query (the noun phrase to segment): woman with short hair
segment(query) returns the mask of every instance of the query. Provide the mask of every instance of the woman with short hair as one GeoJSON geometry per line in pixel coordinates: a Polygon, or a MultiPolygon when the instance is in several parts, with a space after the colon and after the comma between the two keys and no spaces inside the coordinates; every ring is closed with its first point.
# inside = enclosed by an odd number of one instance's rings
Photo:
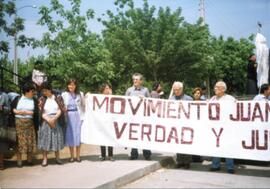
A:
{"type": "Polygon", "coordinates": [[[21,97],[19,96],[16,97],[11,104],[11,107],[13,115],[11,116],[15,117],[15,123],[17,135],[17,163],[18,167],[22,167],[22,154],[27,153],[27,161],[28,165],[32,165],[32,157],[33,153],[36,149],[36,131],[38,128],[39,121],[38,120],[38,113],[39,113],[37,100],[34,98],[35,92],[35,88],[33,84],[27,83],[22,87],[22,93],[23,93],[21,97]]]}

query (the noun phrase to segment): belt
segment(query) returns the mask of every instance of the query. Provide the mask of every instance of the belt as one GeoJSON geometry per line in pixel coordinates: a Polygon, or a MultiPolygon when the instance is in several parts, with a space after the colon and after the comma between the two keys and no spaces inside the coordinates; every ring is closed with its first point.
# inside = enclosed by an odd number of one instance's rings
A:
{"type": "Polygon", "coordinates": [[[71,112],[74,111],[78,111],[78,109],[68,109],[67,111],[71,112]]]}
{"type": "Polygon", "coordinates": [[[56,113],[50,113],[47,115],[56,115],[56,113]]]}

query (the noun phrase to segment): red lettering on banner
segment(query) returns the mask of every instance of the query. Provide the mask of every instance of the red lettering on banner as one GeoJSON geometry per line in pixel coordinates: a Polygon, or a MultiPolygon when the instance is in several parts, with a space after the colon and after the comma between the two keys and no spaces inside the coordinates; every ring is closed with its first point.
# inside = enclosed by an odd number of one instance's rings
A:
{"type": "Polygon", "coordinates": [[[192,144],[193,143],[194,131],[192,128],[188,127],[184,127],[182,128],[181,137],[181,144],[192,144]],[[190,140],[188,141],[183,139],[186,138],[184,136],[186,132],[186,131],[190,132],[190,140]]]}
{"type": "Polygon", "coordinates": [[[176,111],[175,108],[171,108],[171,104],[175,105],[173,104],[176,104],[172,101],[169,101],[167,104],[167,118],[176,118],[176,115],[170,115],[170,112],[175,112],[176,111]]]}
{"type": "Polygon", "coordinates": [[[119,133],[118,123],[116,122],[114,122],[114,125],[116,137],[118,140],[122,135],[127,125],[127,123],[125,123],[123,124],[121,129],[119,133]]]}
{"type": "Polygon", "coordinates": [[[96,108],[96,104],[100,110],[101,108],[104,104],[105,102],[106,106],[106,114],[108,111],[108,97],[104,97],[104,98],[101,104],[99,102],[97,97],[95,96],[93,96],[93,109],[95,112],[96,108]]]}
{"type": "Polygon", "coordinates": [[[124,114],[125,112],[125,108],[126,100],[124,98],[116,97],[112,97],[110,100],[110,113],[117,114],[124,114]],[[119,112],[116,112],[114,108],[115,108],[115,102],[117,102],[118,100],[121,104],[120,106],[121,108],[119,112]]]}
{"type": "Polygon", "coordinates": [[[197,103],[191,103],[191,105],[197,106],[197,120],[200,120],[201,108],[201,106],[204,106],[208,104],[206,103],[201,103],[195,102],[197,103]]]}
{"type": "Polygon", "coordinates": [[[151,141],[150,134],[151,136],[151,131],[152,129],[151,124],[142,124],[141,136],[141,140],[144,141],[144,136],[146,135],[148,139],[148,141],[151,141]],[[148,131],[145,131],[145,128],[148,128],[148,131]]]}
{"type": "Polygon", "coordinates": [[[181,115],[182,110],[184,114],[187,119],[190,119],[190,103],[188,103],[188,111],[186,111],[184,107],[182,102],[179,102],[178,113],[178,117],[180,120],[181,116],[181,115]]]}
{"type": "Polygon", "coordinates": [[[220,104],[218,103],[209,103],[208,110],[209,108],[209,120],[220,120],[220,104]],[[212,107],[215,107],[215,109],[216,114],[217,115],[213,116],[213,112],[212,107]]]}
{"type": "Polygon", "coordinates": [[[236,117],[233,117],[233,114],[230,114],[230,120],[235,121],[239,121],[240,117],[240,113],[239,108],[240,104],[238,103],[237,102],[236,111],[236,117]]]}
{"type": "Polygon", "coordinates": [[[165,126],[160,125],[156,125],[155,136],[155,141],[158,142],[164,142],[165,140],[165,126]],[[162,134],[162,139],[158,139],[158,130],[160,130],[161,128],[162,134]]]}
{"type": "Polygon", "coordinates": [[[269,118],[269,114],[268,114],[270,111],[270,105],[268,101],[266,104],[265,102],[265,121],[268,122],[269,118]]]}
{"type": "Polygon", "coordinates": [[[172,127],[170,133],[168,137],[167,142],[170,143],[173,138],[177,144],[179,143],[178,134],[177,133],[177,129],[174,127],[172,127]]]}
{"type": "Polygon", "coordinates": [[[259,130],[256,130],[256,144],[257,150],[267,150],[268,148],[268,131],[266,130],[264,130],[264,143],[261,147],[260,145],[259,134],[259,130]]]}
{"type": "Polygon", "coordinates": [[[251,103],[248,103],[247,114],[246,118],[244,115],[244,103],[239,103],[241,104],[240,108],[241,112],[241,121],[250,121],[251,117],[251,103]]]}
{"type": "Polygon", "coordinates": [[[149,112],[156,113],[157,110],[157,117],[161,117],[162,105],[162,101],[158,100],[154,106],[153,101],[154,100],[150,100],[149,98],[148,102],[147,111],[147,116],[151,116],[151,113],[149,112]]]}
{"type": "Polygon", "coordinates": [[[138,127],[140,125],[137,123],[130,123],[129,138],[131,140],[138,140],[138,138],[137,138],[132,134],[135,133],[133,134],[137,133],[137,130],[134,130],[134,127],[138,127]]]}
{"type": "Polygon", "coordinates": [[[242,141],[242,147],[245,149],[254,149],[255,147],[255,130],[252,130],[251,139],[251,144],[249,147],[246,143],[246,141],[242,141]]]}
{"type": "Polygon", "coordinates": [[[216,147],[220,147],[220,137],[223,131],[223,128],[220,128],[219,133],[220,134],[217,134],[215,129],[213,127],[212,130],[214,133],[216,137],[216,147]]]}
{"type": "Polygon", "coordinates": [[[132,113],[134,116],[137,112],[139,108],[143,101],[143,99],[140,99],[140,100],[137,104],[135,108],[134,108],[132,103],[132,99],[128,99],[129,104],[131,108],[132,113]]]}
{"type": "Polygon", "coordinates": [[[252,121],[253,121],[257,118],[258,118],[263,122],[264,121],[262,113],[260,106],[260,104],[259,103],[255,103],[254,109],[252,117],[252,121]],[[259,114],[257,114],[258,111],[259,114]]]}
{"type": "Polygon", "coordinates": [[[249,146],[246,145],[246,141],[242,141],[242,147],[245,149],[249,149],[254,150],[252,149],[263,150],[268,150],[268,145],[269,135],[268,130],[264,130],[264,134],[263,136],[264,140],[263,141],[263,145],[260,145],[260,143],[259,130],[252,130],[251,133],[251,145],[249,146]]]}

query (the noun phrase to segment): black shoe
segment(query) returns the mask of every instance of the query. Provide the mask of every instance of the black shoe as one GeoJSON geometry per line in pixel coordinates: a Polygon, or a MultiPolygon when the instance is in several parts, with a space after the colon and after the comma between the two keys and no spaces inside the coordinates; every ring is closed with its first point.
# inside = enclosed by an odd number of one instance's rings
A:
{"type": "Polygon", "coordinates": [[[234,174],[235,172],[235,170],[233,169],[229,169],[226,171],[230,174],[234,174]]]}
{"type": "Polygon", "coordinates": [[[215,172],[216,171],[220,171],[220,167],[215,168],[211,167],[210,170],[210,171],[215,172]]]}
{"type": "Polygon", "coordinates": [[[76,159],[76,162],[81,163],[81,159],[76,159]]]}
{"type": "Polygon", "coordinates": [[[105,157],[100,157],[99,160],[101,161],[105,161],[105,157]]]}
{"type": "Polygon", "coordinates": [[[17,164],[18,169],[19,168],[20,168],[24,167],[22,165],[22,161],[18,161],[17,164]]]}
{"type": "Polygon", "coordinates": [[[180,168],[184,167],[185,164],[179,163],[178,162],[175,166],[175,168],[180,168]]]}
{"type": "Polygon", "coordinates": [[[114,157],[108,157],[108,160],[111,161],[116,161],[112,158],[114,157]]]}
{"type": "Polygon", "coordinates": [[[128,159],[131,160],[137,160],[138,158],[139,157],[134,157],[132,156],[128,159]]]}
{"type": "Polygon", "coordinates": [[[29,166],[33,166],[34,165],[33,162],[27,162],[28,167],[29,166]]]}
{"type": "Polygon", "coordinates": [[[150,161],[152,159],[150,158],[152,157],[149,156],[145,157],[145,159],[146,160],[150,161]]]}
{"type": "Polygon", "coordinates": [[[186,164],[182,167],[185,169],[190,169],[190,164],[186,164]]]}
{"type": "Polygon", "coordinates": [[[74,158],[70,158],[69,161],[71,163],[75,162],[74,161],[74,158]]]}
{"type": "Polygon", "coordinates": [[[56,164],[61,165],[64,163],[59,159],[56,159],[56,164]]]}

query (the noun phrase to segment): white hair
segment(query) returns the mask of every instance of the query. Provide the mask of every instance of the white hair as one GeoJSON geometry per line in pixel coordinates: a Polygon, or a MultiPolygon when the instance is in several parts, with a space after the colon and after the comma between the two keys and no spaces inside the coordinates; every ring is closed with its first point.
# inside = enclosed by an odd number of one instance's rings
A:
{"type": "Polygon", "coordinates": [[[218,84],[223,87],[224,87],[225,92],[227,90],[227,86],[225,82],[223,81],[219,81],[215,84],[217,85],[218,84]]]}
{"type": "Polygon", "coordinates": [[[172,88],[176,87],[183,88],[183,83],[178,81],[175,81],[173,84],[172,88]]]}

